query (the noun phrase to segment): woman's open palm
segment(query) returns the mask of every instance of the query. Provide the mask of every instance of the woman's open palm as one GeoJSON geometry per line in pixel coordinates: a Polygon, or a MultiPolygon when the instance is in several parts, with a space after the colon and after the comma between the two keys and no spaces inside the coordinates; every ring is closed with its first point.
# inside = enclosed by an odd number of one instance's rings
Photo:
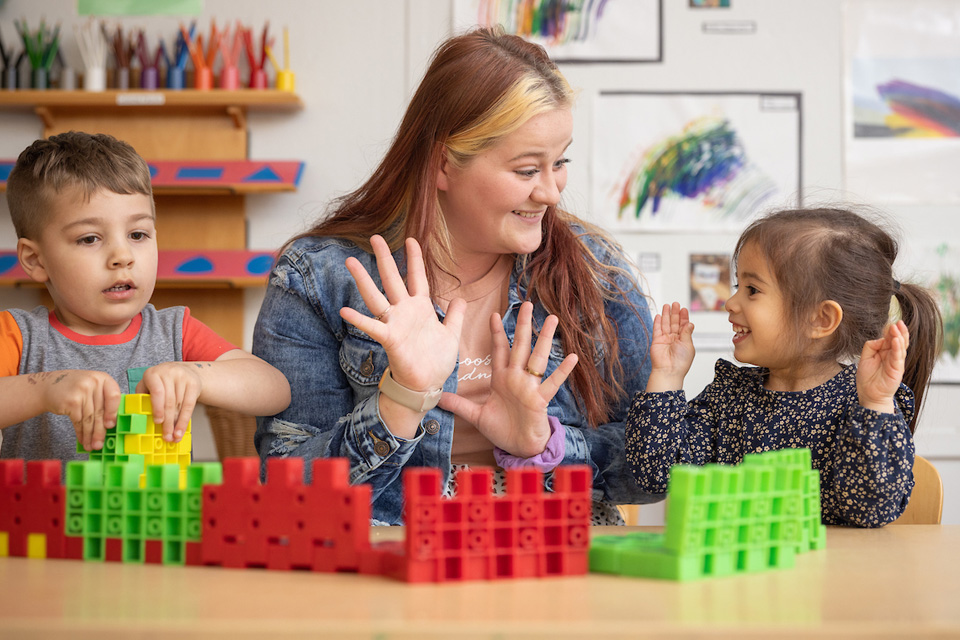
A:
{"type": "Polygon", "coordinates": [[[490,328],[493,340],[491,393],[483,403],[477,403],[450,393],[444,393],[440,402],[441,408],[453,412],[476,426],[495,446],[518,457],[530,457],[542,453],[551,433],[546,413],[549,403],[577,364],[577,354],[569,354],[546,380],[542,378],[547,366],[553,338],[558,322],[557,316],[548,315],[532,350],[532,304],[526,301],[519,310],[513,346],[509,344],[499,314],[492,314],[490,328]]]}

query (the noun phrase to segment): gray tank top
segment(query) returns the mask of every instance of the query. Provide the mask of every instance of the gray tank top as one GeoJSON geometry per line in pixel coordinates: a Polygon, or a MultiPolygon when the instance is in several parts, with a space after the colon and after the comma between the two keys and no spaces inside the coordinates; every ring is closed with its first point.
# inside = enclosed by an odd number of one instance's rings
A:
{"type": "MultiPolygon", "coordinates": [[[[40,306],[31,311],[9,309],[23,335],[23,351],[19,367],[19,374],[71,369],[104,371],[118,382],[122,393],[131,393],[127,381],[127,369],[153,366],[165,362],[182,360],[182,329],[185,307],[174,307],[158,310],[148,304],[142,313],[142,323],[139,331],[128,341],[121,344],[95,345],[81,343],[64,336],[49,323],[49,309],[40,306]]],[[[0,458],[19,458],[27,460],[86,460],[88,455],[76,452],[76,433],[68,417],[45,413],[3,430],[0,458]]]]}

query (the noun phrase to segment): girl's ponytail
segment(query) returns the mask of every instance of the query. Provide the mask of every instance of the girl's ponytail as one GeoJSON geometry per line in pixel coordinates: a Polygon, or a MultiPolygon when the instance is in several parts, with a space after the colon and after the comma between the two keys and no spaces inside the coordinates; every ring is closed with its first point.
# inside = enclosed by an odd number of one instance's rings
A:
{"type": "Polygon", "coordinates": [[[912,390],[915,398],[915,410],[909,426],[914,433],[920,411],[923,398],[931,377],[933,369],[941,351],[943,338],[941,314],[936,301],[930,292],[925,288],[914,284],[902,283],[895,293],[901,312],[901,316],[909,332],[909,345],[906,357],[903,383],[912,390]]]}

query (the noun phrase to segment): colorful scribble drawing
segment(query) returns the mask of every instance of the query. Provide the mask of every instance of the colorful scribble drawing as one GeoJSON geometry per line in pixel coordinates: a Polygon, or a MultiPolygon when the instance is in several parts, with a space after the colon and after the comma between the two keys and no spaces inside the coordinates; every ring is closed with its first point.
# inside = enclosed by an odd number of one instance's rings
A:
{"type": "Polygon", "coordinates": [[[902,80],[893,80],[876,86],[876,90],[889,111],[881,114],[871,114],[871,118],[859,118],[855,124],[855,137],[960,137],[960,99],[956,96],[934,88],[902,80]]]}
{"type": "Polygon", "coordinates": [[[589,39],[594,32],[596,23],[602,19],[607,0],[481,0],[477,18],[477,24],[489,26],[500,23],[508,33],[525,37],[536,37],[551,45],[557,45],[589,39]]]}
{"type": "Polygon", "coordinates": [[[620,192],[618,217],[624,217],[628,212],[638,219],[645,216],[656,217],[664,206],[666,199],[699,201],[705,209],[712,210],[723,218],[744,217],[755,211],[758,206],[777,192],[776,185],[749,160],[739,137],[727,119],[712,116],[699,118],[684,126],[683,131],[651,146],[631,172],[620,192]]]}
{"type": "MultiPolygon", "coordinates": [[[[935,290],[937,294],[944,323],[944,338],[943,353],[956,359],[960,353],[960,278],[956,273],[941,272],[935,286],[935,290]]],[[[937,252],[942,259],[949,249],[944,243],[937,248],[937,252]]]]}

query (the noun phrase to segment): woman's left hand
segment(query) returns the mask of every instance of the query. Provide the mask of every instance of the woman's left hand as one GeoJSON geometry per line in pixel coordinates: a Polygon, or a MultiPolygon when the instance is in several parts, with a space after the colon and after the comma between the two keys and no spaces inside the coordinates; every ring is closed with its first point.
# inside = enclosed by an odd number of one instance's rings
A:
{"type": "Polygon", "coordinates": [[[458,415],[472,424],[497,447],[515,456],[530,457],[542,453],[550,436],[547,408],[552,399],[578,362],[577,354],[569,354],[547,379],[542,377],[548,363],[553,337],[558,324],[557,316],[549,315],[531,352],[533,303],[525,302],[520,308],[513,345],[511,349],[499,314],[492,314],[490,324],[493,340],[491,392],[486,401],[480,404],[447,392],[443,393],[439,406],[458,415]]]}

